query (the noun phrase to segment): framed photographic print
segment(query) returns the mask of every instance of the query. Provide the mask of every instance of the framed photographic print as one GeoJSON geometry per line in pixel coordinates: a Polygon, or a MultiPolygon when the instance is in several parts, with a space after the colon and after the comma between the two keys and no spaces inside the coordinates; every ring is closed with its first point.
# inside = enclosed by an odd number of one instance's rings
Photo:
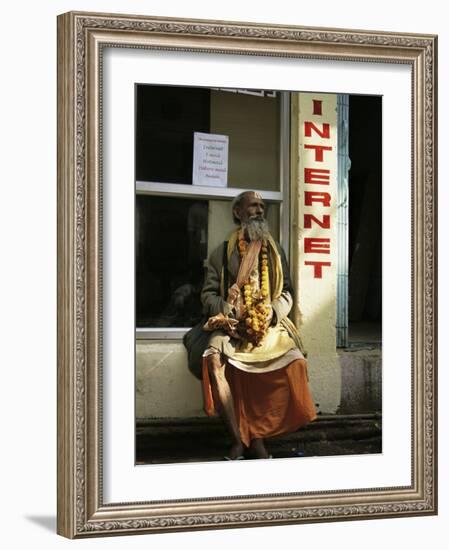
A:
{"type": "Polygon", "coordinates": [[[73,538],[90,536],[436,514],[436,36],[70,12],[58,18],[58,533],[73,538]]]}

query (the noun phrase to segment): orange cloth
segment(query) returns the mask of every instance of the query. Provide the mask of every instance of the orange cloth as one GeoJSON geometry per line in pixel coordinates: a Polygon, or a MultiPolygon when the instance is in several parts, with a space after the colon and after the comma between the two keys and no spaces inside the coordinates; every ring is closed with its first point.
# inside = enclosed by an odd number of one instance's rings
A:
{"type": "MultiPolygon", "coordinates": [[[[300,359],[294,361],[285,367],[274,371],[263,373],[251,373],[240,370],[227,364],[225,374],[231,389],[236,417],[242,441],[248,447],[251,440],[257,438],[265,438],[295,431],[316,418],[316,412],[307,381],[307,364],[305,360],[300,359]]],[[[204,404],[204,410],[208,416],[212,416],[216,413],[206,358],[203,358],[203,377],[202,381],[204,404]]]]}

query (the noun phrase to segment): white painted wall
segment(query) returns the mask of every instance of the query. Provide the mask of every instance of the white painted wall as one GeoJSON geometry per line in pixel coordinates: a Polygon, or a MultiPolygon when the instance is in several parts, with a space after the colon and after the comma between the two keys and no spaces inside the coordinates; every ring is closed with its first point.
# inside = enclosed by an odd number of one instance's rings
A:
{"type": "MultiPolygon", "coordinates": [[[[56,109],[56,35],[55,18],[57,14],[73,9],[175,16],[349,28],[364,28],[397,31],[439,33],[440,79],[440,188],[439,205],[449,205],[449,159],[444,153],[449,149],[447,98],[449,94],[449,36],[445,3],[439,1],[396,3],[380,0],[374,5],[348,0],[337,3],[327,0],[320,3],[293,3],[288,0],[269,2],[230,0],[224,3],[172,0],[144,2],[136,0],[44,0],[34,3],[18,0],[2,5],[2,85],[0,92],[2,161],[0,165],[2,192],[0,204],[0,232],[2,239],[1,302],[1,352],[2,378],[0,408],[2,419],[2,497],[0,505],[3,528],[2,543],[5,548],[61,549],[66,548],[147,548],[151,545],[159,550],[178,548],[227,550],[233,547],[257,547],[263,550],[280,546],[330,547],[336,550],[377,550],[397,540],[407,550],[444,549],[449,533],[449,472],[444,466],[449,462],[449,442],[443,434],[440,440],[440,513],[438,517],[336,523],[202,532],[68,541],[54,534],[56,507],[56,226],[56,109]]],[[[442,284],[439,290],[440,310],[440,426],[445,427],[449,420],[449,400],[443,397],[449,385],[449,350],[447,337],[449,293],[447,285],[442,284]]],[[[442,212],[440,226],[440,281],[449,279],[449,265],[445,237],[449,232],[449,217],[442,212]]]]}

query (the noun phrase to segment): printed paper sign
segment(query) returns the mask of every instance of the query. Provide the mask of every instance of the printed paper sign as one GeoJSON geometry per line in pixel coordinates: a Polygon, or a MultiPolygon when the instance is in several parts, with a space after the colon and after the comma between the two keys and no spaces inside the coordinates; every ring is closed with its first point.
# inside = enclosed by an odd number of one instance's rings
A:
{"type": "Polygon", "coordinates": [[[228,160],[228,153],[229,137],[224,135],[195,132],[194,137],[193,174],[192,181],[193,185],[218,187],[227,187],[228,160]]]}

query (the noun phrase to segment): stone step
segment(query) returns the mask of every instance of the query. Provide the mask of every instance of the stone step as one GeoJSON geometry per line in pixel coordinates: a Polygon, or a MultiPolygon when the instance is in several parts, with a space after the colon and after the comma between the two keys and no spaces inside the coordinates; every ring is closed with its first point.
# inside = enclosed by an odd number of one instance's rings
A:
{"type": "MultiPolygon", "coordinates": [[[[138,464],[150,463],[195,462],[214,460],[222,460],[229,445],[229,438],[219,418],[201,418],[197,419],[139,419],[136,432],[136,460],[138,464]]],[[[341,415],[323,416],[299,431],[266,440],[267,449],[276,458],[308,456],[327,456],[343,454],[361,454],[381,452],[381,437],[382,423],[380,414],[366,414],[364,415],[341,415]]]]}

